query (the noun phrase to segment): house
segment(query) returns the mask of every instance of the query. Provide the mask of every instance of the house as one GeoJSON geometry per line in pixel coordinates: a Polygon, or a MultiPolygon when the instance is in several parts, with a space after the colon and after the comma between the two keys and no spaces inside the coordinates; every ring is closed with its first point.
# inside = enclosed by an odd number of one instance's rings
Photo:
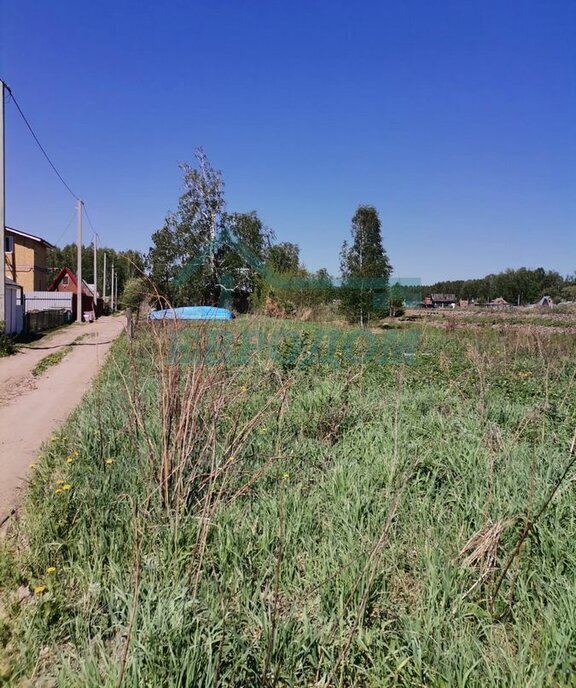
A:
{"type": "Polygon", "coordinates": [[[552,308],[554,307],[554,303],[551,297],[547,295],[545,295],[534,305],[541,307],[552,308]]]}
{"type": "Polygon", "coordinates": [[[438,293],[434,294],[431,294],[432,308],[455,308],[457,303],[457,297],[453,294],[447,294],[438,293]]]}
{"type": "Polygon", "coordinates": [[[6,276],[22,287],[24,291],[37,291],[46,290],[48,283],[48,251],[55,247],[43,238],[6,226],[4,253],[6,276]]]}
{"type": "MultiPolygon", "coordinates": [[[[58,273],[47,289],[51,292],[65,292],[73,294],[72,307],[73,317],[76,317],[76,309],[77,287],[78,282],[76,274],[68,268],[64,266],[58,273]]],[[[96,295],[96,303],[95,301],[94,292],[86,282],[82,279],[82,313],[90,312],[94,312],[96,317],[98,317],[103,314],[103,300],[96,295]]]]}
{"type": "Polygon", "coordinates": [[[498,297],[487,303],[487,307],[500,309],[501,308],[508,308],[512,305],[508,302],[502,297],[498,297]]]}

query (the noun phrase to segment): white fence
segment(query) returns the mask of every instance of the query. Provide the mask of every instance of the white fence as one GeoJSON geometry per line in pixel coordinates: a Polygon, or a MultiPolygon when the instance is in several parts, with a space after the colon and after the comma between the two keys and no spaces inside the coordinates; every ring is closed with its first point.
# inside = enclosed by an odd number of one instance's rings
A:
{"type": "Polygon", "coordinates": [[[73,293],[69,292],[60,292],[34,291],[32,292],[25,292],[25,312],[38,311],[57,309],[62,309],[72,311],[72,305],[73,293]]]}

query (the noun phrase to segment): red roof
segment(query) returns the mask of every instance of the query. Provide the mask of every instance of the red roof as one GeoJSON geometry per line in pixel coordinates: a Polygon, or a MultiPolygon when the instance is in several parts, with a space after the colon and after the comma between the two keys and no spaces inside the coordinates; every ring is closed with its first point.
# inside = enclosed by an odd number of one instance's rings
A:
{"type": "MultiPolygon", "coordinates": [[[[68,277],[77,288],[77,276],[73,271],[66,267],[63,267],[58,273],[48,288],[48,291],[56,291],[59,284],[64,276],[68,276],[68,277]]],[[[82,293],[87,296],[94,297],[93,293],[84,280],[82,280],[82,293]]]]}

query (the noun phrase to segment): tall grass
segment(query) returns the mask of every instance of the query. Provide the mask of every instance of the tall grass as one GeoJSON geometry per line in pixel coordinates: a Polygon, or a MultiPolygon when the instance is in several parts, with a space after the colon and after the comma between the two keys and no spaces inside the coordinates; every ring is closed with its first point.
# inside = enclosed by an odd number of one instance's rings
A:
{"type": "Polygon", "coordinates": [[[45,452],[35,471],[23,516],[3,545],[6,555],[0,571],[5,609],[0,635],[6,651],[5,680],[61,686],[570,686],[576,671],[576,607],[573,475],[568,471],[576,417],[573,339],[562,336],[424,331],[412,363],[381,364],[337,348],[328,360],[309,343],[319,334],[314,325],[293,325],[274,339],[274,348],[257,348],[240,360],[231,355],[241,338],[241,321],[216,332],[205,328],[141,328],[133,343],[119,342],[91,394],[45,452]]]}

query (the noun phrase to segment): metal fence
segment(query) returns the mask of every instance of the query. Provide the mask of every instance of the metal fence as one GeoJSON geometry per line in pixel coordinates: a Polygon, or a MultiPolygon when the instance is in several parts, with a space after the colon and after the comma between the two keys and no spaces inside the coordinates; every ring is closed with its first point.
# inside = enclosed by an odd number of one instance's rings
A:
{"type": "Polygon", "coordinates": [[[31,291],[33,292],[25,292],[24,296],[25,304],[25,312],[50,310],[55,309],[73,311],[73,293],[67,292],[31,291]]]}

